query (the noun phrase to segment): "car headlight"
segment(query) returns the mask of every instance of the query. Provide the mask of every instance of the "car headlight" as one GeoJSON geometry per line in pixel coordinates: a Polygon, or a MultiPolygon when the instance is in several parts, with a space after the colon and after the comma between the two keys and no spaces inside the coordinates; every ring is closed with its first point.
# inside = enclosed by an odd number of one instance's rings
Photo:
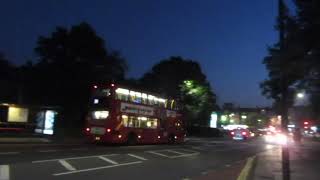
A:
{"type": "Polygon", "coordinates": [[[106,119],[108,117],[109,113],[109,111],[93,111],[92,113],[93,119],[106,119]]]}
{"type": "Polygon", "coordinates": [[[278,144],[285,145],[287,144],[288,140],[287,136],[283,134],[277,134],[276,139],[278,144]]]}

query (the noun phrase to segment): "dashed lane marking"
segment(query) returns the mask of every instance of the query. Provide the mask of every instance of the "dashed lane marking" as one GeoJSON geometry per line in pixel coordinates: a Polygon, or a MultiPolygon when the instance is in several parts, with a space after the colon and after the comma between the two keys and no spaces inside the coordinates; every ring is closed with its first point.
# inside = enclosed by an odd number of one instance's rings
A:
{"type": "Polygon", "coordinates": [[[132,154],[126,154],[132,157],[136,158],[140,160],[146,161],[147,159],[143,157],[132,154]]]}
{"type": "Polygon", "coordinates": [[[37,152],[44,152],[42,153],[51,152],[56,152],[60,150],[53,149],[51,150],[40,150],[37,152]]]}
{"type": "Polygon", "coordinates": [[[98,158],[105,161],[110,163],[114,165],[118,164],[120,164],[108,158],[102,156],[98,156],[98,158]]]}
{"type": "Polygon", "coordinates": [[[73,148],[70,150],[77,151],[81,151],[88,150],[88,148],[73,148]]]}
{"type": "Polygon", "coordinates": [[[69,163],[65,160],[59,160],[58,162],[68,170],[70,171],[74,171],[77,169],[74,167],[69,163]]]}
{"type": "MultiPolygon", "coordinates": [[[[199,153],[199,152],[187,149],[176,149],[174,150],[183,151],[189,153],[199,153]]],[[[185,152],[184,154],[186,154],[185,152]]]]}
{"type": "Polygon", "coordinates": [[[82,159],[95,157],[104,156],[115,156],[120,154],[103,154],[105,155],[101,155],[85,156],[75,157],[67,158],[51,159],[46,160],[42,160],[32,161],[32,163],[37,163],[50,162],[62,160],[66,160],[77,159],[82,159]]]}
{"type": "Polygon", "coordinates": [[[187,157],[199,155],[201,153],[196,152],[198,153],[186,154],[174,156],[170,156],[169,158],[174,158],[187,157]]]}
{"type": "Polygon", "coordinates": [[[19,154],[21,152],[0,152],[0,155],[8,155],[19,154]]]}
{"type": "Polygon", "coordinates": [[[195,146],[191,146],[192,149],[201,150],[205,150],[205,148],[203,147],[195,146]]]}
{"type": "Polygon", "coordinates": [[[136,162],[132,162],[120,164],[105,166],[92,168],[79,170],[74,171],[70,171],[66,172],[53,174],[53,176],[57,176],[71,174],[83,172],[93,171],[95,170],[106,169],[115,167],[124,166],[136,164],[142,163],[142,161],[134,161],[136,162]]]}
{"type": "Polygon", "coordinates": [[[164,154],[153,151],[146,151],[149,153],[153,154],[164,157],[169,158],[171,157],[164,154]]]}
{"type": "Polygon", "coordinates": [[[177,151],[171,150],[167,150],[165,151],[170,152],[181,155],[185,155],[187,153],[182,153],[177,151]]]}
{"type": "Polygon", "coordinates": [[[10,180],[10,166],[8,165],[0,165],[0,180],[10,180]]]}
{"type": "Polygon", "coordinates": [[[185,157],[194,156],[200,154],[200,153],[195,151],[189,150],[182,150],[188,153],[177,152],[179,151],[168,149],[165,150],[153,151],[146,151],[146,152],[160,156],[168,158],[176,158],[185,157]],[[179,155],[170,156],[160,153],[161,152],[171,152],[177,154],[179,155]]]}

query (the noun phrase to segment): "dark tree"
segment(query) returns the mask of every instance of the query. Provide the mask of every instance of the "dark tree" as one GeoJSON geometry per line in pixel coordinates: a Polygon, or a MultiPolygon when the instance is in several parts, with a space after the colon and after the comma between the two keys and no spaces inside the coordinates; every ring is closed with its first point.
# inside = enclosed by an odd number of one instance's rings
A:
{"type": "Polygon", "coordinates": [[[141,79],[141,83],[146,87],[153,91],[164,95],[169,97],[174,98],[180,97],[180,86],[184,80],[194,80],[200,83],[206,83],[206,77],[201,70],[200,66],[197,62],[190,60],[186,60],[180,57],[170,57],[169,59],[163,60],[157,64],[152,67],[151,71],[147,72],[141,79]]]}
{"type": "Polygon", "coordinates": [[[304,88],[311,94],[310,99],[311,104],[314,112],[315,118],[320,119],[320,105],[319,107],[320,101],[320,60],[319,62],[320,54],[320,33],[319,35],[320,29],[320,1],[314,0],[294,0],[297,8],[297,20],[299,27],[300,32],[299,34],[300,42],[304,47],[304,58],[303,58],[306,68],[307,66],[307,70],[305,73],[305,77],[303,81],[304,88]]]}
{"type": "Polygon", "coordinates": [[[5,102],[16,103],[18,99],[17,98],[17,85],[15,82],[15,77],[16,67],[9,62],[4,55],[5,54],[0,53],[0,82],[1,86],[0,91],[0,102],[5,102]]]}
{"type": "Polygon", "coordinates": [[[116,81],[124,79],[125,73],[127,68],[125,61],[118,52],[108,52],[103,39],[97,35],[93,28],[88,23],[82,23],[74,26],[70,29],[59,27],[47,37],[43,36],[39,37],[35,51],[38,56],[37,62],[33,65],[28,65],[24,66],[24,72],[28,74],[31,81],[29,88],[29,97],[37,100],[32,103],[51,105],[57,105],[62,107],[67,114],[71,114],[74,117],[65,117],[64,120],[68,120],[70,125],[75,124],[80,125],[77,121],[83,119],[82,115],[84,114],[87,108],[87,104],[89,97],[90,88],[93,83],[116,81]]]}
{"type": "Polygon", "coordinates": [[[180,100],[183,108],[184,114],[188,124],[194,124],[207,125],[208,120],[211,113],[216,107],[216,95],[212,91],[210,86],[206,79],[206,77],[203,73],[200,66],[197,62],[190,60],[186,60],[180,57],[170,57],[169,59],[163,60],[159,63],[153,66],[150,72],[146,73],[141,79],[141,85],[147,88],[151,91],[156,92],[166,97],[180,100]]]}
{"type": "Polygon", "coordinates": [[[278,19],[278,23],[276,27],[280,32],[280,38],[279,42],[268,48],[268,55],[264,58],[263,62],[266,66],[268,73],[269,78],[261,83],[262,94],[271,99],[275,100],[275,104],[282,104],[279,112],[283,113],[283,117],[287,117],[287,109],[293,102],[293,97],[296,89],[303,78],[306,71],[305,63],[303,62],[304,54],[304,49],[302,45],[298,42],[300,37],[298,36],[299,32],[299,27],[294,18],[289,15],[286,7],[283,5],[280,15],[278,19]]]}
{"type": "MultiPolygon", "coordinates": [[[[265,80],[261,85],[262,93],[269,98],[274,99],[276,103],[280,105],[280,113],[282,118],[281,122],[282,128],[283,133],[287,133],[288,117],[288,107],[292,104],[295,87],[303,77],[305,68],[303,67],[304,63],[302,63],[304,49],[298,41],[299,37],[299,27],[294,19],[288,14],[288,10],[284,4],[283,0],[279,0],[279,15],[278,19],[277,28],[279,31],[279,42],[269,49],[269,55],[265,58],[263,63],[265,64],[268,71],[269,79],[265,80]]],[[[287,146],[282,146],[282,172],[284,180],[290,180],[289,151],[287,146]]]]}

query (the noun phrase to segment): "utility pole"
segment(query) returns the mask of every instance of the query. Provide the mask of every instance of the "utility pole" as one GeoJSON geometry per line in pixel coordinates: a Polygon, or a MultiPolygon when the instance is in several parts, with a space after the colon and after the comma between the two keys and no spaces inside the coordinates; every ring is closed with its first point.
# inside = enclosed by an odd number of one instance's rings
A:
{"type": "MultiPolygon", "coordinates": [[[[288,122],[288,98],[289,90],[287,76],[286,70],[284,70],[284,71],[281,78],[281,91],[282,95],[281,100],[281,123],[282,131],[288,138],[288,128],[287,130],[288,122]]],[[[278,12],[279,18],[278,16],[279,30],[279,37],[280,51],[282,51],[286,48],[285,37],[285,26],[284,21],[286,8],[284,3],[283,0],[278,0],[278,12]]],[[[282,144],[282,174],[283,180],[290,180],[290,162],[288,145],[284,144],[283,146],[282,144]]]]}

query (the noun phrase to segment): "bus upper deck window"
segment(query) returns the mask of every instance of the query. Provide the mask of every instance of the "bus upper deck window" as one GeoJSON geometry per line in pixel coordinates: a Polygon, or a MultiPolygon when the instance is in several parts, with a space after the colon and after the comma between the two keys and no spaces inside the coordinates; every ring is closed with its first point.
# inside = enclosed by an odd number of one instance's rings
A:
{"type": "Polygon", "coordinates": [[[148,102],[149,105],[154,105],[155,104],[154,99],[155,97],[151,95],[148,95],[148,100],[149,104],[148,102]]]}
{"type": "Polygon", "coordinates": [[[147,94],[143,93],[141,95],[142,100],[141,98],[143,104],[148,104],[148,101],[147,96],[148,98],[147,94]]]}

